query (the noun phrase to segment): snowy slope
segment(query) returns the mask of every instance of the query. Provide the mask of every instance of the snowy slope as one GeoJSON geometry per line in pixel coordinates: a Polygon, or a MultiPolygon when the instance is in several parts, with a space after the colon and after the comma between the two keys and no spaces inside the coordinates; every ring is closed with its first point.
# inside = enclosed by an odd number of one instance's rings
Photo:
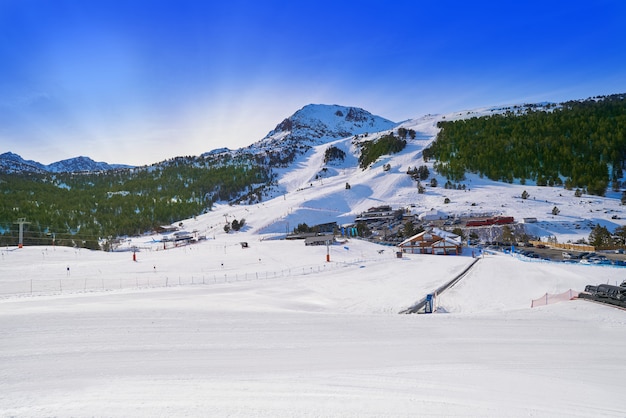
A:
{"type": "Polygon", "coordinates": [[[308,416],[450,416],[623,417],[624,408],[605,399],[618,399],[625,388],[620,358],[626,341],[625,312],[580,300],[530,309],[530,300],[548,292],[560,292],[598,280],[614,282],[622,277],[624,269],[526,262],[507,256],[484,256],[467,277],[440,298],[440,315],[400,315],[396,314],[460,272],[473,258],[414,255],[397,259],[391,251],[380,254],[378,245],[353,240],[330,248],[331,263],[325,261],[326,249],[285,241],[257,241],[249,233],[219,238],[188,247],[159,251],[145,240],[136,262],[129,253],[107,253],[51,247],[3,248],[0,288],[21,286],[25,294],[0,298],[0,356],[3,366],[0,388],[0,415],[10,416],[308,416]],[[250,248],[240,248],[237,239],[250,239],[250,248]]]}

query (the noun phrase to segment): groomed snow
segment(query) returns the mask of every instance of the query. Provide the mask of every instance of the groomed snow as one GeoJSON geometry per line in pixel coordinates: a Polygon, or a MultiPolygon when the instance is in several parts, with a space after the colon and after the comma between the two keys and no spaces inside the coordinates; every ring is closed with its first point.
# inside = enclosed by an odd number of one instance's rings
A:
{"type": "Polygon", "coordinates": [[[141,251],[133,263],[131,253],[107,253],[59,248],[3,249],[2,288],[25,281],[67,284],[66,290],[7,296],[0,300],[1,360],[0,415],[5,416],[494,416],[523,417],[624,416],[624,407],[618,400],[624,390],[622,352],[626,342],[626,316],[624,311],[578,300],[530,309],[531,299],[591,283],[621,280],[624,270],[615,268],[527,262],[505,255],[485,255],[461,282],[439,298],[440,312],[432,315],[401,315],[397,313],[460,272],[473,259],[469,256],[405,255],[402,259],[374,244],[354,240],[330,247],[331,262],[325,262],[326,247],[305,247],[301,241],[251,241],[245,250],[232,241],[220,246],[215,241],[166,251],[141,251]],[[105,283],[105,291],[88,281],[94,277],[105,283]],[[167,288],[157,279],[171,277],[167,288]],[[87,291],[80,286],[88,278],[87,291]]]}

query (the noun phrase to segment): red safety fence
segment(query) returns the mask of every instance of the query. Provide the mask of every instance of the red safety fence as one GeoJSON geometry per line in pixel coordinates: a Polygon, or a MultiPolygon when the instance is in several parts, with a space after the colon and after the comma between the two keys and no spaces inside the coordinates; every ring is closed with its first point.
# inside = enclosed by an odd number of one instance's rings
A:
{"type": "Polygon", "coordinates": [[[547,293],[543,296],[537,299],[532,300],[531,304],[531,308],[539,306],[543,306],[573,299],[579,296],[577,295],[581,292],[570,289],[568,291],[558,294],[549,294],[547,293]]]}

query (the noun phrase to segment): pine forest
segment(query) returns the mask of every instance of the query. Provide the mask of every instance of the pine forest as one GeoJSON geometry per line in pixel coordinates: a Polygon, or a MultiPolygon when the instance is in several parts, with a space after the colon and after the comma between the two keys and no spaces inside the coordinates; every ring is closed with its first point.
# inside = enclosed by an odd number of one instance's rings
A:
{"type": "Polygon", "coordinates": [[[626,160],[626,102],[622,94],[564,103],[545,107],[539,110],[534,106],[513,108],[503,114],[452,121],[443,121],[439,123],[440,130],[434,143],[424,153],[424,157],[435,159],[434,168],[449,180],[459,182],[463,180],[466,172],[476,173],[493,180],[512,183],[515,179],[521,182],[532,181],[541,186],[563,186],[568,189],[579,188],[596,195],[604,195],[609,185],[616,191],[622,186],[623,171],[626,160]]]}

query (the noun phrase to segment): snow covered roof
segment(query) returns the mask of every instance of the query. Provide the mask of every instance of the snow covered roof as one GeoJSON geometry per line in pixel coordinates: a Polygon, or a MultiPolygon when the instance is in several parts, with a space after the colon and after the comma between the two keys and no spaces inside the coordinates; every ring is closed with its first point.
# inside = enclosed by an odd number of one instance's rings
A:
{"type": "MultiPolygon", "coordinates": [[[[436,228],[430,228],[426,230],[412,236],[413,237],[408,238],[397,246],[404,246],[410,243],[418,240],[429,235],[440,238],[434,241],[438,241],[442,240],[453,245],[457,246],[462,244],[461,239],[458,235],[436,228]]],[[[430,239],[426,239],[426,241],[430,241],[430,239]]]]}
{"type": "Polygon", "coordinates": [[[430,230],[432,234],[439,236],[448,240],[454,241],[458,243],[456,244],[461,244],[461,237],[451,232],[446,231],[438,228],[431,228],[430,230]]]}
{"type": "Polygon", "coordinates": [[[433,209],[429,210],[431,211],[424,212],[418,215],[418,217],[421,221],[438,220],[442,219],[446,219],[450,216],[447,213],[439,210],[433,209]]]}

